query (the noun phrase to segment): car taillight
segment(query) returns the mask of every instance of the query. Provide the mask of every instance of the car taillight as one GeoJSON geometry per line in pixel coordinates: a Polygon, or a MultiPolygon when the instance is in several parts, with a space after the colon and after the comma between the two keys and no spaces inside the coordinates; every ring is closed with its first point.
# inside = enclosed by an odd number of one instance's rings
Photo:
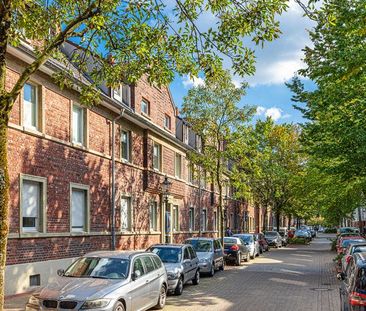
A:
{"type": "Polygon", "coordinates": [[[238,251],[239,250],[239,246],[238,245],[234,245],[229,248],[233,251],[238,251]]]}
{"type": "Polygon", "coordinates": [[[353,306],[366,306],[366,294],[362,294],[357,292],[352,292],[350,295],[349,299],[349,303],[353,306]]]}
{"type": "Polygon", "coordinates": [[[346,263],[349,263],[352,257],[348,255],[345,260],[346,260],[346,263]]]}

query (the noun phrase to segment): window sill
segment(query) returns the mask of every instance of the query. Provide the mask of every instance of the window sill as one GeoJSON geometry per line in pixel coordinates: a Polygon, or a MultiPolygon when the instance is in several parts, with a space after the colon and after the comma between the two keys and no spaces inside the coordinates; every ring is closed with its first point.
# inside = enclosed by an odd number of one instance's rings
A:
{"type": "Polygon", "coordinates": [[[151,119],[150,115],[147,114],[141,111],[141,115],[145,118],[151,121],[151,119]]]}

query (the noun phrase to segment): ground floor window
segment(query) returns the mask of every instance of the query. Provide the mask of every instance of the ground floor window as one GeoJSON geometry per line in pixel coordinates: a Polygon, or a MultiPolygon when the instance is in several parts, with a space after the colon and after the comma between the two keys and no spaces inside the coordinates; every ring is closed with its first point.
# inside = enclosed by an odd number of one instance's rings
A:
{"type": "Polygon", "coordinates": [[[150,224],[150,230],[157,231],[158,229],[158,224],[157,226],[158,220],[158,211],[157,202],[152,202],[152,204],[150,206],[149,220],[150,224]]]}
{"type": "Polygon", "coordinates": [[[89,210],[88,188],[85,186],[80,186],[72,185],[71,188],[71,231],[78,232],[88,232],[89,210]]]}

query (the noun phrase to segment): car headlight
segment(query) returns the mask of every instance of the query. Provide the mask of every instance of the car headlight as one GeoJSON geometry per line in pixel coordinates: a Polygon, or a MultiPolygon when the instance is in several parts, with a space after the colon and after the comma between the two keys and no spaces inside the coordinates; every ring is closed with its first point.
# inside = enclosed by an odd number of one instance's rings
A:
{"type": "Polygon", "coordinates": [[[172,272],[168,272],[167,274],[168,280],[173,280],[178,278],[179,277],[179,273],[178,272],[176,273],[172,272]]]}
{"type": "Polygon", "coordinates": [[[93,309],[102,308],[107,307],[111,300],[109,299],[97,299],[95,300],[85,301],[81,308],[82,309],[93,309]]]}
{"type": "Polygon", "coordinates": [[[39,300],[38,296],[34,295],[30,296],[30,297],[28,301],[29,304],[35,305],[39,305],[39,300]]]}
{"type": "Polygon", "coordinates": [[[201,263],[205,263],[209,262],[209,259],[205,258],[203,258],[198,261],[201,263]]]}

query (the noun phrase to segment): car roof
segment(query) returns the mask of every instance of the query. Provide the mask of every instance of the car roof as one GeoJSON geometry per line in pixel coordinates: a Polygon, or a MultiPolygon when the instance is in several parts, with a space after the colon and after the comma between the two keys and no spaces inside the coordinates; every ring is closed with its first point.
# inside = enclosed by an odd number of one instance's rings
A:
{"type": "Polygon", "coordinates": [[[240,233],[232,235],[235,237],[246,236],[252,236],[255,234],[247,233],[240,233]]]}
{"type": "Polygon", "coordinates": [[[212,241],[217,240],[217,238],[201,237],[192,237],[194,238],[190,238],[186,239],[186,241],[191,240],[203,240],[212,241]]]}
{"type": "Polygon", "coordinates": [[[182,248],[186,246],[189,246],[189,244],[177,244],[171,243],[173,244],[155,244],[150,247],[159,247],[170,248],[168,247],[173,248],[171,247],[176,248],[182,248]]]}
{"type": "Polygon", "coordinates": [[[340,239],[342,242],[346,240],[352,240],[361,239],[365,239],[361,236],[346,236],[344,237],[343,237],[340,239]]]}
{"type": "Polygon", "coordinates": [[[151,254],[144,251],[122,251],[117,250],[113,251],[97,251],[88,253],[82,256],[85,257],[93,257],[112,258],[118,258],[131,259],[133,256],[141,254],[151,254]]]}

